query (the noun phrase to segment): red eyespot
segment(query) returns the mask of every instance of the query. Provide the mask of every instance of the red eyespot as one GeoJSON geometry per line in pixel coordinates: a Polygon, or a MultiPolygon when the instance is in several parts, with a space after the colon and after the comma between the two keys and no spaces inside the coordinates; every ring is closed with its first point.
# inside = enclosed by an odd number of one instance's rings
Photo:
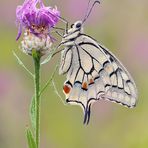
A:
{"type": "Polygon", "coordinates": [[[68,85],[64,85],[63,90],[65,94],[69,94],[69,93],[71,89],[68,85]]]}
{"type": "Polygon", "coordinates": [[[93,78],[92,80],[91,78],[89,81],[89,84],[93,84],[94,82],[93,78]]]}

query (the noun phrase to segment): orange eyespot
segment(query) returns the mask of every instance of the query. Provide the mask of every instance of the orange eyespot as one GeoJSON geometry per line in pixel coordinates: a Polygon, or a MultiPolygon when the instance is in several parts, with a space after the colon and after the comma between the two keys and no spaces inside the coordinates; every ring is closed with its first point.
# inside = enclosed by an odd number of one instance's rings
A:
{"type": "Polygon", "coordinates": [[[87,90],[88,86],[86,82],[83,82],[82,86],[82,90],[83,89],[87,90]]]}
{"type": "Polygon", "coordinates": [[[91,78],[89,81],[89,84],[93,84],[94,82],[93,78],[92,80],[91,78]]]}
{"type": "Polygon", "coordinates": [[[65,94],[69,94],[69,93],[71,89],[68,85],[64,85],[63,90],[65,94]]]}

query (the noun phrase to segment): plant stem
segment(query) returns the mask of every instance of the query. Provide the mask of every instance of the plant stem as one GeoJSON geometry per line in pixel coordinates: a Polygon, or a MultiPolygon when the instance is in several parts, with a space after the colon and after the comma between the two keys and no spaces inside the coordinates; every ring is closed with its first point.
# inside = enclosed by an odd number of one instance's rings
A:
{"type": "Polygon", "coordinates": [[[36,118],[35,116],[36,120],[35,135],[36,144],[36,148],[39,148],[40,142],[40,55],[37,51],[34,55],[33,53],[34,64],[35,68],[35,75],[34,79],[35,91],[35,114],[36,118]]]}

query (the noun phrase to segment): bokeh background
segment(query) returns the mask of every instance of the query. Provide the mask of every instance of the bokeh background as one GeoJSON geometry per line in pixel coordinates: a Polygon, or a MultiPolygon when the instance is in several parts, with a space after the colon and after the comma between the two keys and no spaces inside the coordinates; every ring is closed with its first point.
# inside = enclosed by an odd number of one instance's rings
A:
{"type": "MultiPolygon", "coordinates": [[[[55,93],[53,87],[49,86],[42,97],[41,128],[41,148],[148,148],[148,8],[148,0],[142,0],[137,1],[133,0],[126,0],[122,1],[116,0],[102,0],[101,5],[95,7],[91,15],[85,24],[85,32],[95,38],[101,43],[115,53],[115,54],[127,68],[134,78],[137,84],[139,100],[136,108],[130,109],[121,106],[110,102],[99,101],[93,105],[90,124],[87,126],[83,125],[83,114],[81,108],[78,106],[74,106],[64,105],[55,93]]],[[[12,52],[14,50],[32,72],[33,71],[32,60],[30,56],[27,56],[18,49],[20,41],[16,42],[17,29],[15,23],[15,12],[16,6],[22,4],[23,0],[1,0],[0,3],[0,83],[0,148],[27,148],[25,133],[25,128],[30,125],[29,116],[29,107],[32,95],[33,95],[33,82],[31,78],[22,67],[19,66],[12,52]]],[[[83,18],[89,0],[54,0],[50,1],[44,0],[46,4],[52,6],[57,5],[62,14],[62,16],[72,23],[83,18]]],[[[44,84],[51,74],[60,56],[60,53],[46,65],[42,67],[42,84],[44,84]]],[[[66,76],[59,76],[57,71],[55,78],[55,82],[58,87],[58,90],[64,100],[64,96],[62,92],[62,86],[66,76]]],[[[59,43],[60,39],[57,38],[59,43]]]]}

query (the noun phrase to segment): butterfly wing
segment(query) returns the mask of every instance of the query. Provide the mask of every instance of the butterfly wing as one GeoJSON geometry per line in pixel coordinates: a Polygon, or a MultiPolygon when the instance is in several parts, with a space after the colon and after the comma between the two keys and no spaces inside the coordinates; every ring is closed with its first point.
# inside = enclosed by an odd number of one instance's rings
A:
{"type": "Polygon", "coordinates": [[[67,79],[64,85],[63,90],[66,96],[66,100],[71,104],[77,104],[81,105],[83,109],[85,114],[84,119],[84,123],[88,123],[90,116],[90,110],[91,104],[97,100],[101,99],[105,99],[124,105],[128,107],[134,107],[136,103],[137,93],[135,84],[129,73],[127,71],[113,54],[105,48],[97,43],[95,40],[88,36],[82,34],[77,38],[75,42],[75,46],[66,47],[62,54],[61,64],[59,72],[62,74],[67,73],[67,79]]]}
{"type": "Polygon", "coordinates": [[[136,106],[137,96],[137,91],[135,83],[133,79],[129,73],[126,69],[116,57],[108,50],[101,45],[98,46],[104,51],[104,52],[107,56],[111,63],[114,68],[114,71],[110,72],[109,76],[111,80],[112,79],[114,78],[115,80],[112,86],[112,87],[109,88],[104,96],[102,96],[102,99],[107,99],[114,102],[119,103],[126,106],[130,108],[132,108],[136,106]]]}

